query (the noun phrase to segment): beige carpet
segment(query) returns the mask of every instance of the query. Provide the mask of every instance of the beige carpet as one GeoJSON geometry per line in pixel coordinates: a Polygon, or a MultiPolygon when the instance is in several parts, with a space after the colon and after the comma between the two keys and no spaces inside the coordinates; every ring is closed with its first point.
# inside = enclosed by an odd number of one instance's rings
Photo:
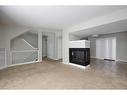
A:
{"type": "Polygon", "coordinates": [[[92,61],[91,66],[84,70],[79,68],[68,65],[63,64],[58,61],[46,60],[41,63],[37,63],[25,65],[17,66],[8,68],[0,71],[0,89],[127,89],[127,64],[124,64],[124,63],[121,65],[114,63],[95,60],[92,61]],[[121,67],[116,67],[119,66],[121,67]],[[121,70],[116,70],[119,69],[121,70]]]}

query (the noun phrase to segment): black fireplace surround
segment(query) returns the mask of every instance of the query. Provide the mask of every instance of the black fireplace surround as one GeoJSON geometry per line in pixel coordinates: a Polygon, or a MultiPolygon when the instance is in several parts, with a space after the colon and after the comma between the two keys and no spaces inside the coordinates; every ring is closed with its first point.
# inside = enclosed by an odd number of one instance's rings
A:
{"type": "Polygon", "coordinates": [[[69,48],[69,59],[70,63],[73,63],[79,65],[86,66],[90,64],[90,48],[69,48]]]}

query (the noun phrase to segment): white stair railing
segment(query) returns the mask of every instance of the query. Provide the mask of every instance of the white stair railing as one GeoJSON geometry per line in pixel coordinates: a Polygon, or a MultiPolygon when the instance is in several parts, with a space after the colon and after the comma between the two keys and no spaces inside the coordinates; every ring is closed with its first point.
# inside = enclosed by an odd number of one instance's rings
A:
{"type": "Polygon", "coordinates": [[[28,62],[36,62],[38,59],[38,50],[24,50],[20,51],[11,51],[12,64],[20,64],[28,62]]]}
{"type": "Polygon", "coordinates": [[[32,48],[34,49],[38,49],[36,48],[29,43],[29,42],[22,38],[23,41],[32,48]]]}
{"type": "Polygon", "coordinates": [[[0,69],[2,69],[6,67],[6,49],[4,48],[0,48],[0,69]]]}

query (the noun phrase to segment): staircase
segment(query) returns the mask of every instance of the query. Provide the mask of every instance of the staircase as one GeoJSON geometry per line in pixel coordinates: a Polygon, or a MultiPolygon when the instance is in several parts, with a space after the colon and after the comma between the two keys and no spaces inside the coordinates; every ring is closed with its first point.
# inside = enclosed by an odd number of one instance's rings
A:
{"type": "Polygon", "coordinates": [[[11,56],[12,64],[20,64],[28,62],[34,62],[38,61],[38,50],[36,41],[31,41],[31,39],[27,39],[31,37],[26,38],[28,37],[23,35],[20,36],[16,38],[11,41],[11,56]],[[33,44],[31,44],[32,42],[33,44]],[[32,45],[34,44],[34,46],[32,45]]]}

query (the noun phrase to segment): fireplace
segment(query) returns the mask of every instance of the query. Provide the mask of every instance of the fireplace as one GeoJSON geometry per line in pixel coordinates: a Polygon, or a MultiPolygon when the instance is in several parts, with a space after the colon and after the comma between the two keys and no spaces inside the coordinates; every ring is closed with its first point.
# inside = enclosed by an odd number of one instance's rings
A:
{"type": "Polygon", "coordinates": [[[69,59],[70,63],[73,63],[79,65],[86,66],[90,64],[90,48],[69,48],[69,59]]]}
{"type": "Polygon", "coordinates": [[[69,44],[69,62],[73,65],[77,66],[85,68],[84,67],[90,64],[90,41],[88,40],[77,40],[75,41],[70,41],[69,44]]]}

